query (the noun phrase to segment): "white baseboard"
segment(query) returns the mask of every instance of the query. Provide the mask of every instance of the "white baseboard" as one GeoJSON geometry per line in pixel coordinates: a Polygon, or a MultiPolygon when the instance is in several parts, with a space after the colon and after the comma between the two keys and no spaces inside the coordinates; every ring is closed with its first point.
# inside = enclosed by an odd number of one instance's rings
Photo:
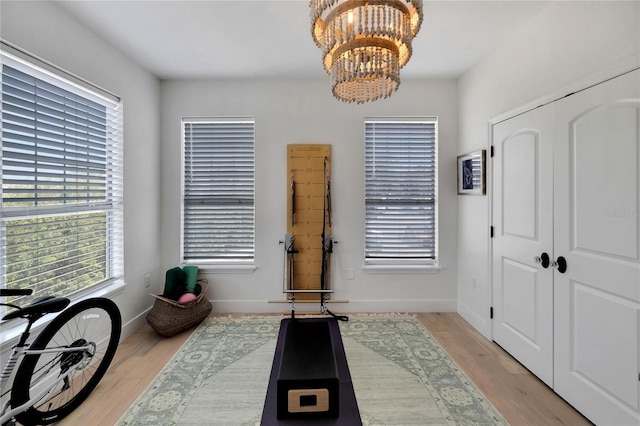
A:
{"type": "Polygon", "coordinates": [[[485,337],[490,340],[492,340],[492,321],[489,317],[484,318],[463,303],[459,302],[457,304],[457,310],[458,314],[464,318],[468,322],[479,332],[485,337]]]}
{"type": "Polygon", "coordinates": [[[146,323],[146,315],[150,309],[150,307],[137,316],[122,325],[122,328],[120,341],[123,341],[142,328],[146,323]]]}
{"type": "MultiPolygon", "coordinates": [[[[375,312],[456,312],[457,307],[457,303],[455,299],[433,300],[429,299],[415,300],[354,300],[334,302],[328,301],[327,305],[330,309],[340,313],[375,312]]],[[[263,300],[211,300],[214,312],[227,313],[281,313],[289,311],[290,307],[288,303],[273,303],[263,300]]],[[[296,310],[305,311],[313,311],[315,308],[313,303],[296,303],[296,310]]]]}
{"type": "Polygon", "coordinates": [[[456,301],[445,299],[441,300],[427,299],[421,299],[415,300],[350,300],[345,310],[348,309],[349,312],[456,312],[456,301]]]}

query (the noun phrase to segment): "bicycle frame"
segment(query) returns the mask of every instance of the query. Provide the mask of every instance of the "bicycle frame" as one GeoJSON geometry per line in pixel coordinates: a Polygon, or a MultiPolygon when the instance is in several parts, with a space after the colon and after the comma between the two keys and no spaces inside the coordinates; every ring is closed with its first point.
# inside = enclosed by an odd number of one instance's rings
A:
{"type": "Polygon", "coordinates": [[[74,347],[59,347],[36,350],[28,349],[29,345],[25,342],[28,336],[28,328],[22,335],[18,344],[13,349],[0,377],[0,394],[4,394],[5,390],[9,390],[8,383],[11,376],[20,357],[33,355],[74,353],[81,351],[83,358],[65,372],[43,385],[45,377],[50,376],[49,371],[38,379],[38,385],[42,384],[43,389],[28,401],[21,405],[10,410],[11,401],[10,396],[8,401],[3,406],[0,418],[0,425],[10,420],[16,415],[26,410],[35,404],[45,396],[61,382],[63,381],[77,369],[72,367],[83,365],[89,357],[86,355],[93,349],[93,345],[89,345],[74,347]]]}

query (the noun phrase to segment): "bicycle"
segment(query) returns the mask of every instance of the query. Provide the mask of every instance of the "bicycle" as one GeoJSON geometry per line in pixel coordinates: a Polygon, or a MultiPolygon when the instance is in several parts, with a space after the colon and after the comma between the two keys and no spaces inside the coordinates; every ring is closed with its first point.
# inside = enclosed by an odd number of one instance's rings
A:
{"type": "MultiPolygon", "coordinates": [[[[16,421],[24,425],[53,423],[67,416],[85,400],[104,376],[115,354],[121,334],[121,316],[117,305],[107,298],[90,298],[69,306],[70,299],[59,297],[46,296],[34,299],[31,303],[23,307],[7,303],[0,304],[16,309],[3,317],[2,321],[24,318],[27,323],[9,357],[0,376],[0,395],[4,398],[11,393],[0,414],[0,425],[14,425],[16,421]],[[29,343],[30,330],[37,320],[48,314],[60,313],[29,343]],[[21,358],[10,388],[9,383],[16,365],[21,358]]],[[[0,297],[31,295],[33,290],[0,289],[0,297]]]]}

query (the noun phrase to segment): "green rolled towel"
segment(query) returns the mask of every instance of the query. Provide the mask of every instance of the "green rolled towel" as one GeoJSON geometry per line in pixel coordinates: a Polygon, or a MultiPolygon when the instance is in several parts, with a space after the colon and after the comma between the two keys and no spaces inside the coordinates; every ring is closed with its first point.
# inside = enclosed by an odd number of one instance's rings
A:
{"type": "Polygon", "coordinates": [[[185,272],[179,267],[175,267],[166,271],[166,275],[164,291],[163,296],[174,300],[178,300],[180,296],[187,292],[186,291],[185,272]]]}
{"type": "Polygon", "coordinates": [[[195,294],[198,272],[198,266],[191,265],[187,265],[182,268],[185,274],[186,293],[191,293],[195,294]]]}

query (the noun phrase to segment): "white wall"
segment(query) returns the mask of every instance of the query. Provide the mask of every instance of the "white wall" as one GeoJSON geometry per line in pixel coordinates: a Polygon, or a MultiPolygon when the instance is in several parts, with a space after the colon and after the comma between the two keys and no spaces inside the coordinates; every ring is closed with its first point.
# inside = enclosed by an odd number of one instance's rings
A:
{"type": "MultiPolygon", "coordinates": [[[[639,64],[640,41],[640,2],[591,1],[585,2],[555,2],[536,17],[489,57],[459,79],[459,154],[479,149],[489,149],[488,123],[498,116],[509,116],[509,110],[521,110],[524,105],[535,106],[554,95],[562,96],[608,78],[639,64]]],[[[489,256],[489,204],[492,198],[488,195],[484,197],[460,197],[458,201],[458,311],[487,337],[491,337],[491,322],[489,318],[491,299],[489,256]]]]}
{"type": "Polygon", "coordinates": [[[125,280],[127,285],[123,292],[114,298],[120,309],[123,317],[123,324],[134,324],[131,329],[141,323],[140,316],[152,303],[148,288],[144,288],[144,274],[151,274],[154,281],[165,278],[160,272],[160,175],[160,84],[158,79],[103,41],[87,28],[82,26],[65,11],[53,2],[17,1],[3,0],[0,4],[0,37],[121,97],[124,110],[124,216],[125,280]]]}
{"type": "Polygon", "coordinates": [[[333,308],[337,310],[448,310],[458,301],[458,310],[486,335],[490,335],[489,307],[491,302],[488,251],[489,197],[456,197],[455,156],[488,146],[487,126],[491,118],[568,86],[596,81],[638,60],[639,2],[558,2],[551,5],[490,57],[456,81],[403,81],[399,91],[387,100],[365,105],[346,105],[331,99],[327,81],[169,81],[160,86],[156,78],[95,36],[53,2],[25,2],[4,0],[0,3],[1,37],[123,97],[125,122],[125,277],[129,287],[117,299],[126,322],[133,320],[152,303],[142,285],[144,274],[151,273],[155,291],[161,288],[165,269],[179,263],[180,116],[187,115],[254,115],[257,126],[257,270],[251,274],[212,274],[210,295],[218,308],[224,306],[231,310],[261,311],[274,309],[265,301],[284,298],[281,293],[282,251],[278,243],[285,231],[286,143],[331,143],[333,148],[334,207],[335,237],[339,242],[334,255],[335,298],[349,300],[350,304],[333,308]],[[363,172],[362,121],[365,116],[437,115],[440,120],[440,254],[442,269],[438,274],[372,274],[363,272],[363,172]],[[355,280],[346,280],[345,269],[355,267],[355,280]]]}
{"type": "MultiPolygon", "coordinates": [[[[210,284],[209,295],[216,311],[239,312],[287,311],[287,304],[267,302],[271,300],[287,300],[282,292],[283,247],[277,243],[286,233],[286,145],[293,143],[327,143],[332,145],[332,182],[333,234],[338,243],[333,254],[334,300],[349,300],[348,304],[332,304],[331,309],[337,312],[358,311],[455,311],[457,272],[456,259],[457,205],[455,168],[457,151],[457,90],[455,81],[403,81],[398,91],[386,100],[362,105],[348,104],[332,99],[328,78],[318,81],[166,81],[162,85],[162,189],[162,259],[164,269],[180,264],[181,150],[180,120],[184,116],[254,116],[256,124],[256,269],[253,273],[228,273],[212,271],[208,276],[210,284]],[[437,273],[365,273],[362,268],[364,260],[364,118],[370,116],[439,116],[439,175],[440,257],[442,269],[437,273]],[[355,280],[346,280],[346,268],[355,268],[355,280]]],[[[318,309],[306,306],[297,306],[298,310],[318,309]]]]}

